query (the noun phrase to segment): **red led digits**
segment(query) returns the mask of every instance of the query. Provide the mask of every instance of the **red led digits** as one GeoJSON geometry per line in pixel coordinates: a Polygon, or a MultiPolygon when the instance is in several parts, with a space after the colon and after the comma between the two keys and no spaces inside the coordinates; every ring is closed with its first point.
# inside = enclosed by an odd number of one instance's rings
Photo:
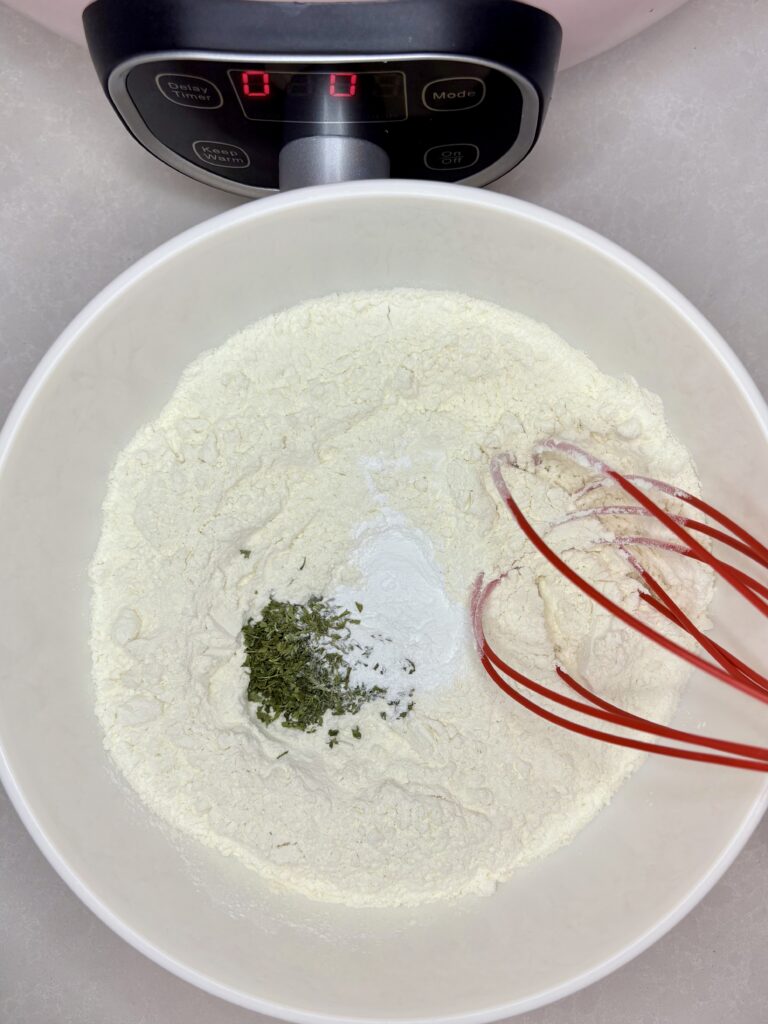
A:
{"type": "Polygon", "coordinates": [[[329,95],[333,97],[344,98],[351,98],[355,96],[357,89],[358,73],[330,73],[329,95]]]}
{"type": "Polygon", "coordinates": [[[243,95],[248,98],[263,98],[270,95],[270,73],[263,71],[248,70],[241,73],[241,80],[243,95]]]}

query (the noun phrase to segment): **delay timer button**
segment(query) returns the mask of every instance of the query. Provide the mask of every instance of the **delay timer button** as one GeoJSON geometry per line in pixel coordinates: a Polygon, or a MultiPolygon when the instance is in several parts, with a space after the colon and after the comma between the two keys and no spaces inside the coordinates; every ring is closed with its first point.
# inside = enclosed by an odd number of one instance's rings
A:
{"type": "Polygon", "coordinates": [[[247,168],[250,164],[250,159],[247,153],[240,147],[229,143],[207,140],[198,140],[193,143],[193,150],[196,157],[201,161],[209,165],[220,168],[238,169],[247,168]]]}
{"type": "Polygon", "coordinates": [[[423,89],[422,96],[424,106],[433,111],[457,111],[470,109],[480,104],[484,100],[486,88],[485,84],[481,79],[473,77],[457,78],[452,77],[435,80],[427,84],[423,89]]]}
{"type": "Polygon", "coordinates": [[[217,86],[212,82],[204,78],[197,76],[168,73],[157,74],[155,79],[157,87],[164,97],[172,102],[182,106],[193,107],[200,109],[215,109],[223,106],[223,97],[217,86]]]}

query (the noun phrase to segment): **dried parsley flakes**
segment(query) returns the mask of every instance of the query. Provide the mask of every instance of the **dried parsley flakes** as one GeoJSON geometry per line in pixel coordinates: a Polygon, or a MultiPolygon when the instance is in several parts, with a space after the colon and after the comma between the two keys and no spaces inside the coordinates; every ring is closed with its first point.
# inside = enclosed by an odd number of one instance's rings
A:
{"type": "MultiPolygon", "coordinates": [[[[312,596],[304,605],[270,599],[258,620],[249,620],[243,628],[245,662],[249,676],[247,698],[256,704],[256,717],[265,725],[280,720],[283,727],[313,732],[320,726],[327,712],[333,715],[356,714],[365,703],[385,697],[387,691],[381,686],[364,687],[351,681],[352,666],[362,661],[369,651],[351,640],[349,627],[360,623],[349,612],[318,596],[312,596]]],[[[329,731],[331,747],[337,743],[338,730],[329,731]]]]}

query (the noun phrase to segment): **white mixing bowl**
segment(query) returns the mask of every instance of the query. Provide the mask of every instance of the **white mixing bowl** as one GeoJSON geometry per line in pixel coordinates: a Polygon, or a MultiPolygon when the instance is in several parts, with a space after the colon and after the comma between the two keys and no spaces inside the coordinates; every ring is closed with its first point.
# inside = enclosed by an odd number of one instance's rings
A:
{"type": "MultiPolygon", "coordinates": [[[[25,824],[56,870],[96,914],[140,951],[194,984],[244,1006],[296,1021],[492,1021],[552,1001],[610,972],[658,938],[704,895],[740,850],[766,806],[766,783],[758,774],[651,758],[574,843],[500,887],[492,897],[402,912],[353,911],[268,891],[246,868],[164,832],[116,777],[102,748],[89,679],[87,568],[97,540],[107,475],[119,449],[167,400],[183,368],[201,352],[264,315],[329,291],[407,286],[460,290],[542,319],[609,372],[630,374],[663,397],[671,424],[697,458],[707,495],[756,527],[768,477],[768,410],[747,375],[719,335],[672,287],[617,247],[556,215],[505,197],[459,187],[402,181],[357,183],[292,193],[242,206],[187,232],[139,262],[96,298],[63,334],[31,379],[3,432],[0,448],[0,603],[2,610],[0,721],[3,780],[25,824]]],[[[713,680],[696,677],[677,716],[681,726],[759,742],[768,734],[768,712],[713,680]]],[[[741,606],[722,593],[714,611],[728,640],[751,637],[741,606]]]]}

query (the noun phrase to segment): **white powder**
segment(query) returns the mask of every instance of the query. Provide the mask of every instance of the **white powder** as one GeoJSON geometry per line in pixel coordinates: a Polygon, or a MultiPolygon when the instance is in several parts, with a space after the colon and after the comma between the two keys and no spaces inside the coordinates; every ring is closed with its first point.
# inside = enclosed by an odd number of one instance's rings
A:
{"type": "Polygon", "coordinates": [[[367,686],[384,685],[394,697],[408,694],[412,688],[418,696],[457,675],[461,655],[467,645],[465,609],[462,604],[450,601],[444,589],[441,572],[431,556],[429,539],[417,530],[409,529],[405,520],[389,513],[361,528],[351,558],[352,565],[359,571],[360,583],[357,587],[341,587],[331,596],[339,605],[353,611],[361,605],[360,624],[351,628],[351,639],[360,645],[372,647],[372,655],[366,659],[370,667],[379,667],[380,672],[355,670],[353,680],[367,686]],[[413,670],[404,673],[403,666],[413,670]]]}
{"type": "MultiPolygon", "coordinates": [[[[572,440],[629,472],[648,473],[695,492],[698,484],[690,458],[665,426],[660,401],[629,380],[606,377],[541,323],[462,295],[399,291],[329,297],[257,323],[191,365],[161,416],[141,431],[117,460],[105,504],[103,534],[93,565],[93,649],[96,702],[107,748],[127,780],[154,812],[186,833],[249,864],[268,879],[319,899],[380,906],[417,903],[483,891],[570,840],[604,806],[638,762],[637,754],[566,733],[524,711],[496,689],[477,665],[469,640],[468,597],[475,576],[511,571],[490,602],[486,622],[488,637],[508,661],[555,687],[555,662],[630,710],[666,721],[673,712],[686,672],[680,663],[619,624],[560,579],[528,545],[495,495],[487,467],[492,454],[509,450],[520,467],[506,476],[524,511],[541,530],[578,507],[573,496],[589,474],[557,458],[534,462],[535,444],[553,434],[572,440]],[[312,735],[258,723],[247,701],[240,628],[270,597],[302,602],[314,593],[364,605],[360,629],[391,637],[388,687],[403,653],[412,658],[415,707],[407,718],[381,717],[376,703],[338,722],[343,737],[357,723],[363,735],[329,749],[324,729],[312,735]]],[[[551,531],[549,539],[581,571],[627,608],[638,610],[637,584],[595,520],[577,519],[551,531]]],[[[650,553],[654,570],[691,614],[702,617],[710,592],[703,568],[650,553]]],[[[605,489],[593,496],[596,505],[612,497],[605,489]]]]}

